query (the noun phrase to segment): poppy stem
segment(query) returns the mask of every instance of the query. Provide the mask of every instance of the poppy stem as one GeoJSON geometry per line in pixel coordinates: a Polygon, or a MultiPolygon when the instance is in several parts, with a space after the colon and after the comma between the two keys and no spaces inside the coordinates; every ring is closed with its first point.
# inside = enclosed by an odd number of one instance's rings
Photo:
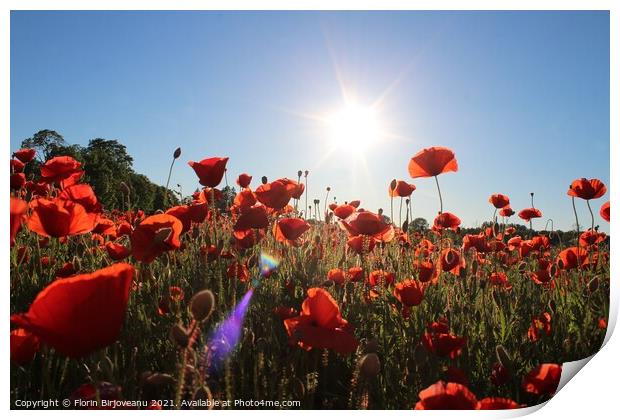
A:
{"type": "Polygon", "coordinates": [[[164,207],[168,206],[167,205],[168,192],[169,184],[174,163],[175,163],[176,158],[173,157],[173,159],[171,163],[168,176],[164,193],[163,204],[164,207]]]}
{"type": "Polygon", "coordinates": [[[590,200],[586,200],[587,206],[591,215],[591,230],[594,231],[594,217],[590,204],[589,205],[590,200]]]}
{"type": "Polygon", "coordinates": [[[575,199],[576,198],[572,197],[572,204],[576,222],[577,241],[578,246],[579,246],[579,242],[580,228],[579,224],[578,217],[575,204],[575,199]]]}
{"type": "Polygon", "coordinates": [[[402,228],[402,211],[403,197],[400,197],[399,217],[399,224],[402,228]]]}
{"type": "Polygon", "coordinates": [[[442,214],[443,212],[443,204],[441,192],[440,187],[439,185],[437,176],[434,176],[436,183],[439,195],[440,203],[440,210],[439,214],[442,214]]]}

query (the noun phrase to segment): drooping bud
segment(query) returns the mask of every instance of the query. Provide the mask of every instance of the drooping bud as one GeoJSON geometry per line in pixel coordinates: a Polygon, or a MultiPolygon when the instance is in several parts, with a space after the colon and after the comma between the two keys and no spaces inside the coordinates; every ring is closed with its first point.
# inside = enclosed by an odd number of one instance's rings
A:
{"type": "Polygon", "coordinates": [[[205,320],[210,316],[214,309],[215,305],[215,298],[213,294],[210,290],[206,289],[195,294],[192,298],[190,302],[190,310],[193,317],[196,321],[201,322],[205,320]]]}
{"type": "Polygon", "coordinates": [[[367,378],[372,378],[378,375],[381,369],[381,364],[379,358],[376,353],[370,353],[365,355],[359,360],[358,365],[361,375],[367,378]]]}

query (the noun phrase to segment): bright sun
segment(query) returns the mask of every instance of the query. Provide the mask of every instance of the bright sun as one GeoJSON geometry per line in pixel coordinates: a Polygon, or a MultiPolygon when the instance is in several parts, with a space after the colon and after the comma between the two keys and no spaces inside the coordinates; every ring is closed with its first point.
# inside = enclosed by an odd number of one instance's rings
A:
{"type": "Polygon", "coordinates": [[[377,112],[372,108],[368,108],[355,104],[348,104],[346,107],[330,116],[327,120],[329,131],[329,139],[334,148],[344,151],[358,153],[362,152],[381,139],[382,134],[377,112]]]}

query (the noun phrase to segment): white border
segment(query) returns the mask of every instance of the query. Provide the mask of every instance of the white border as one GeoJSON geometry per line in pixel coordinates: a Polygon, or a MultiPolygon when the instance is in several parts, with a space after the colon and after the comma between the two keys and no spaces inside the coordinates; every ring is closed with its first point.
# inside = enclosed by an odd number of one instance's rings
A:
{"type": "MultiPolygon", "coordinates": [[[[615,140],[610,144],[610,191],[611,201],[617,203],[618,158],[620,134],[618,124],[619,109],[618,96],[619,89],[618,78],[620,74],[619,53],[620,2],[609,0],[570,0],[566,1],[538,0],[505,0],[501,1],[479,0],[421,0],[417,1],[401,0],[219,0],[204,1],[194,0],[175,1],[169,0],[61,0],[57,1],[35,0],[4,0],[0,6],[0,95],[1,99],[0,128],[5,155],[9,156],[10,122],[10,53],[10,10],[209,10],[227,10],[240,9],[263,10],[503,10],[610,10],[611,39],[610,46],[610,92],[610,138],[615,140]]],[[[579,379],[570,381],[546,406],[544,410],[538,411],[538,407],[508,412],[462,412],[458,413],[391,411],[390,416],[405,418],[430,416],[434,418],[490,418],[512,417],[536,411],[531,418],[574,416],[583,416],[608,418],[616,410],[617,378],[620,378],[619,360],[615,356],[620,350],[619,338],[610,336],[617,322],[619,289],[612,280],[611,295],[611,310],[605,346],[579,374],[579,379]]],[[[2,320],[6,334],[1,350],[5,368],[1,377],[4,398],[0,398],[0,407],[9,410],[9,359],[8,332],[9,293],[2,300],[5,314],[2,320]]],[[[297,411],[293,412],[255,412],[250,414],[260,419],[284,416],[313,419],[317,416],[340,416],[338,412],[297,411]]],[[[235,418],[246,414],[238,411],[220,412],[166,412],[165,416],[217,416],[223,418],[235,418]]],[[[9,250],[7,240],[0,258],[5,288],[9,281],[9,250]]],[[[71,411],[67,412],[47,411],[44,416],[54,418],[66,417],[73,418],[84,417],[84,412],[71,411]]],[[[618,249],[618,230],[610,226],[612,250],[618,249]]],[[[8,168],[2,171],[4,196],[9,196],[8,168]]],[[[29,418],[41,414],[22,411],[11,411],[10,416],[29,418]]],[[[612,279],[618,279],[618,264],[613,263],[616,253],[612,251],[612,279]]],[[[356,411],[354,415],[359,417],[374,418],[378,413],[356,411]]],[[[8,238],[8,224],[1,223],[1,237],[8,238]]],[[[620,213],[614,205],[612,209],[612,220],[620,220],[620,213]]],[[[9,212],[8,200],[2,200],[2,211],[6,216],[9,212]]],[[[108,416],[106,412],[89,412],[88,417],[108,416]]],[[[565,365],[565,371],[573,370],[578,363],[569,366],[565,365]]],[[[142,411],[138,416],[158,415],[142,411]]]]}

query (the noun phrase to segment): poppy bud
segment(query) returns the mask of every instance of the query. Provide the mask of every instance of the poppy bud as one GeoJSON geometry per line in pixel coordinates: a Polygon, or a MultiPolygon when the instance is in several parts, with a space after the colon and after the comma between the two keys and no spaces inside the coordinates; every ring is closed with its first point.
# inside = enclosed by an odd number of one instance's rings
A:
{"type": "Polygon", "coordinates": [[[300,170],[299,169],[297,173],[298,177],[301,177],[302,175],[302,171],[300,170]]]}
{"type": "Polygon", "coordinates": [[[199,322],[206,320],[210,316],[214,309],[215,305],[215,298],[213,294],[210,290],[206,289],[199,292],[193,296],[190,302],[190,310],[194,319],[199,322]]]}
{"type": "Polygon", "coordinates": [[[187,347],[189,340],[189,336],[187,331],[181,326],[175,323],[170,330],[169,337],[174,343],[183,348],[187,347]]]}
{"type": "Polygon", "coordinates": [[[305,170],[304,175],[306,178],[308,176],[309,172],[308,170],[305,170]]]}
{"type": "Polygon", "coordinates": [[[261,180],[262,184],[267,184],[268,180],[269,179],[265,176],[262,176],[261,180]]]}
{"type": "Polygon", "coordinates": [[[381,368],[381,364],[379,358],[376,353],[370,353],[365,355],[359,360],[358,365],[361,375],[369,379],[374,377],[378,375],[381,368]]]}
{"type": "Polygon", "coordinates": [[[390,190],[393,191],[396,189],[397,185],[397,180],[395,179],[393,179],[390,184],[390,190]]]}
{"type": "Polygon", "coordinates": [[[174,151],[173,156],[174,159],[178,159],[181,155],[181,148],[179,147],[174,151]]]}
{"type": "Polygon", "coordinates": [[[383,214],[383,210],[384,209],[380,208],[378,210],[378,215],[382,215],[383,214]]]}
{"type": "Polygon", "coordinates": [[[331,187],[327,186],[329,187],[326,188],[327,192],[331,191],[331,187]]]}

